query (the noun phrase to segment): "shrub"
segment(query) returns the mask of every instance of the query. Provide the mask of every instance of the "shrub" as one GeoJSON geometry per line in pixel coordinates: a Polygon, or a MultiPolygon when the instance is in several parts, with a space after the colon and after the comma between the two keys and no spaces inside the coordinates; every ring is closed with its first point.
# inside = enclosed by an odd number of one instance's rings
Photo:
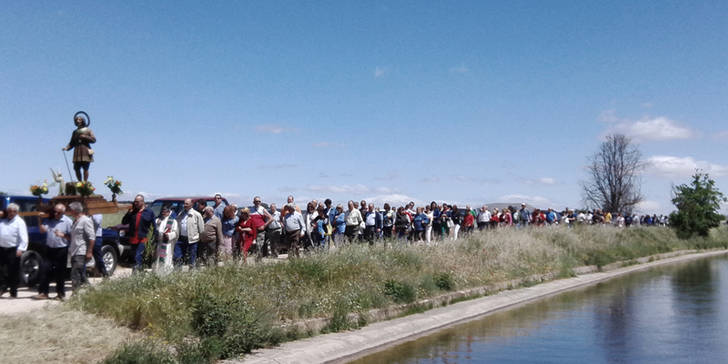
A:
{"type": "Polygon", "coordinates": [[[434,275],[435,283],[438,288],[444,291],[450,291],[455,289],[455,282],[452,274],[448,272],[442,272],[434,275]]]}
{"type": "Polygon", "coordinates": [[[384,284],[384,290],[385,294],[391,297],[395,303],[410,303],[415,301],[416,297],[416,291],[414,287],[406,282],[402,282],[389,279],[384,284]]]}
{"type": "Polygon", "coordinates": [[[150,340],[141,340],[127,343],[103,360],[103,364],[175,364],[175,360],[171,353],[163,348],[157,343],[150,340]]]}

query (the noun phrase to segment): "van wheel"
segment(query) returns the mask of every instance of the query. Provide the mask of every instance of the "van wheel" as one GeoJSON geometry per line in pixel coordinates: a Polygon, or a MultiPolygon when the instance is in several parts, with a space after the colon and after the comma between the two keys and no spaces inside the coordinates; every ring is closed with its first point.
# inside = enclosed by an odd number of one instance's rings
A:
{"type": "Polygon", "coordinates": [[[22,254],[20,264],[20,268],[21,282],[30,287],[35,286],[38,282],[40,277],[40,273],[42,258],[37,252],[33,251],[27,251],[22,254]]]}
{"type": "Polygon", "coordinates": [[[110,277],[114,272],[117,266],[118,260],[118,256],[116,251],[114,247],[110,245],[103,245],[101,249],[101,257],[107,272],[110,277]]]}

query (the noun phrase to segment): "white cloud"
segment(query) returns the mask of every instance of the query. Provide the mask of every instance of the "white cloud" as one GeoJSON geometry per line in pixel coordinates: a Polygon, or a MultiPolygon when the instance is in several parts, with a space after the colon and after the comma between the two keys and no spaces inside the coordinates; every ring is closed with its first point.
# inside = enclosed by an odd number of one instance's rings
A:
{"type": "Polygon", "coordinates": [[[311,192],[324,193],[337,193],[358,194],[367,193],[371,191],[369,187],[361,184],[356,184],[354,185],[312,185],[306,188],[311,192]]]}
{"type": "Polygon", "coordinates": [[[500,196],[497,202],[514,203],[519,204],[524,202],[535,207],[540,208],[557,207],[557,205],[549,199],[541,196],[534,196],[519,194],[510,194],[506,195],[500,196]]]}
{"type": "Polygon", "coordinates": [[[390,205],[397,206],[404,205],[411,201],[418,205],[418,206],[423,204],[423,201],[403,194],[382,194],[380,195],[372,196],[364,198],[367,202],[372,203],[376,206],[380,207],[385,203],[389,203],[390,205]]]}
{"type": "Polygon", "coordinates": [[[646,200],[641,202],[635,206],[635,211],[639,213],[647,213],[651,214],[656,213],[662,213],[661,204],[656,201],[646,200]]]}
{"type": "Polygon", "coordinates": [[[378,187],[373,190],[377,193],[386,194],[391,194],[395,192],[396,190],[386,187],[378,187]]]}
{"type": "Polygon", "coordinates": [[[728,130],[723,130],[725,131],[721,131],[714,134],[714,139],[723,140],[728,140],[728,130]]]}
{"type": "Polygon", "coordinates": [[[388,68],[384,67],[377,66],[376,68],[375,66],[374,72],[373,74],[375,78],[379,78],[383,77],[387,72],[388,74],[388,68]]]}
{"type": "Polygon", "coordinates": [[[599,119],[608,123],[613,124],[607,131],[609,134],[614,133],[624,134],[640,141],[653,140],[660,141],[682,139],[689,139],[698,136],[696,132],[689,128],[679,125],[674,121],[664,116],[654,117],[644,117],[639,120],[619,119],[612,110],[604,112],[599,119]]]}
{"type": "Polygon", "coordinates": [[[543,177],[538,180],[541,184],[553,185],[556,184],[556,180],[554,178],[548,177],[543,177]]]}
{"type": "Polygon", "coordinates": [[[322,141],[322,142],[315,143],[314,142],[313,147],[319,148],[336,147],[342,147],[345,145],[344,144],[322,141]]]}
{"type": "Polygon", "coordinates": [[[453,67],[452,66],[449,70],[450,73],[453,73],[464,74],[469,72],[469,68],[467,67],[463,64],[461,64],[461,65],[453,67]]]}
{"type": "Polygon", "coordinates": [[[440,182],[440,178],[438,177],[425,177],[420,180],[420,182],[425,183],[436,183],[440,182]]]}
{"type": "Polygon", "coordinates": [[[258,165],[258,169],[264,170],[267,169],[289,169],[298,167],[298,165],[297,164],[287,163],[281,163],[279,164],[273,164],[263,165],[265,164],[258,165]]]}
{"type": "Polygon", "coordinates": [[[647,159],[648,171],[658,175],[669,177],[688,177],[694,174],[696,170],[700,170],[709,174],[714,177],[717,176],[724,176],[728,175],[728,166],[697,160],[691,157],[661,156],[653,156],[647,159]]]}
{"type": "Polygon", "coordinates": [[[400,174],[398,172],[394,171],[389,171],[387,174],[375,177],[375,180],[384,181],[391,181],[396,179],[399,178],[400,174]]]}
{"type": "Polygon", "coordinates": [[[279,134],[293,131],[295,129],[283,127],[279,125],[269,124],[263,124],[255,127],[255,130],[262,133],[279,134]]]}

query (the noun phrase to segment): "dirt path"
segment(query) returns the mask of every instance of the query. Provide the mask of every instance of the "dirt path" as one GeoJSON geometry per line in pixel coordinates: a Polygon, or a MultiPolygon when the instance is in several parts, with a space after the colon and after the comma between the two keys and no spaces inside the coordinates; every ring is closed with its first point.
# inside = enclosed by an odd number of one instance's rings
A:
{"type": "MultiPolygon", "coordinates": [[[[9,293],[7,293],[0,298],[0,315],[12,315],[24,313],[39,309],[58,305],[60,301],[54,299],[46,300],[34,300],[30,298],[38,293],[37,287],[30,288],[26,287],[22,287],[18,289],[18,297],[14,299],[9,298],[9,293]]],[[[131,268],[117,267],[112,279],[115,279],[127,276],[131,274],[131,268]]],[[[70,281],[66,281],[66,292],[68,298],[72,295],[70,281]]],[[[89,279],[92,285],[102,281],[102,278],[93,277],[89,279]]],[[[50,296],[53,299],[56,295],[54,289],[55,285],[51,283],[50,296]]]]}

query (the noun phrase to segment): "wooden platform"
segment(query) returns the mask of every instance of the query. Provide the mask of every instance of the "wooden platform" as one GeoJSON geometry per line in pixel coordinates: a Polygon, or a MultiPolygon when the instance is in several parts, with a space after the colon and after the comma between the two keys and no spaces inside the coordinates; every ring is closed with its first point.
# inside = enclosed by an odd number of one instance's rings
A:
{"type": "Polygon", "coordinates": [[[61,203],[67,206],[72,202],[82,202],[86,208],[89,215],[98,214],[110,214],[117,213],[119,210],[117,203],[107,201],[100,195],[94,195],[83,198],[77,195],[72,196],[57,196],[51,199],[51,205],[55,205],[57,203],[61,203]]]}

